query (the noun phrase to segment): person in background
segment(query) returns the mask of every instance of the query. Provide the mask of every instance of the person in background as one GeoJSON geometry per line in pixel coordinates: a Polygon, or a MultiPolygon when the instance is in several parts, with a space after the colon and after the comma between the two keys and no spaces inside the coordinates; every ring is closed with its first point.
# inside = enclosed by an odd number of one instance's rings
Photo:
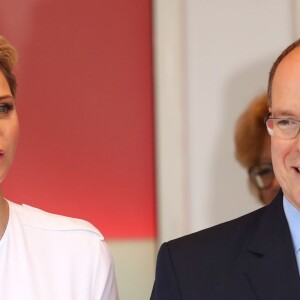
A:
{"type": "MultiPolygon", "coordinates": [[[[91,224],[82,220],[51,214],[26,205],[18,205],[4,198],[2,184],[8,172],[13,161],[19,135],[19,126],[16,105],[16,79],[13,73],[13,68],[17,60],[17,52],[4,36],[0,36],[0,299],[7,300],[55,300],[118,300],[118,295],[113,264],[108,248],[101,233],[91,224]]],[[[27,162],[30,168],[30,161],[27,162]]]]}
{"type": "MultiPolygon", "coordinates": [[[[271,137],[271,154],[274,173],[281,189],[274,199],[270,204],[236,219],[215,226],[162,244],[157,257],[156,275],[151,297],[151,300],[251,300],[296,300],[300,299],[300,185],[300,54],[300,38],[285,49],[275,61],[269,73],[268,90],[268,97],[269,115],[265,123],[266,129],[271,137]]],[[[233,188],[232,196],[242,200],[243,195],[238,195],[233,188]]]]}
{"type": "Polygon", "coordinates": [[[270,204],[278,192],[280,187],[274,175],[271,159],[271,140],[269,135],[266,130],[265,123],[265,118],[269,115],[268,106],[268,99],[267,92],[253,99],[253,100],[237,120],[235,128],[235,157],[242,166],[248,170],[250,191],[264,204],[270,204]]]}

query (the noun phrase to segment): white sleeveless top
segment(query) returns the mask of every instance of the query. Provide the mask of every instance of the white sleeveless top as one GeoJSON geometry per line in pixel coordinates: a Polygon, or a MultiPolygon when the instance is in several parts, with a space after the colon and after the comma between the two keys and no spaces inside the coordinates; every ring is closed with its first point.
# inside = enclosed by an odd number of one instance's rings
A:
{"type": "Polygon", "coordinates": [[[9,221],[5,232],[0,242],[0,300],[100,300],[116,300],[118,296],[113,264],[108,249],[100,232],[88,222],[82,220],[51,214],[29,206],[16,204],[9,202],[9,221]]]}

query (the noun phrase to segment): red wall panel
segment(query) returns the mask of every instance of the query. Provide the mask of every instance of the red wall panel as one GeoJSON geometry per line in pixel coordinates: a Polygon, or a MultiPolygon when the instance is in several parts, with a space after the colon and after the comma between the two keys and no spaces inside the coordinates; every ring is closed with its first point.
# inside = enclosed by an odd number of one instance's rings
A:
{"type": "Polygon", "coordinates": [[[13,19],[16,0],[5,0],[0,5],[0,25],[3,33],[19,50],[20,60],[16,71],[19,83],[17,103],[21,127],[21,137],[14,165],[5,183],[5,196],[15,202],[26,203],[53,212],[86,219],[96,225],[107,238],[146,238],[155,236],[155,213],[153,111],[151,43],[151,0],[135,0],[35,1],[30,4],[18,1],[20,13],[13,23],[3,16],[10,15],[13,19]]]}

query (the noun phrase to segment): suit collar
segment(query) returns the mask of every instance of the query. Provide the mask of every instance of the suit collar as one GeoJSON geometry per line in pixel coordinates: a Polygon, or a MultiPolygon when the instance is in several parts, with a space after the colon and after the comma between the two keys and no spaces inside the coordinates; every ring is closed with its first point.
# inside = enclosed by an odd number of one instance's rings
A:
{"type": "Polygon", "coordinates": [[[281,245],[284,241],[285,245],[292,245],[292,241],[286,217],[284,212],[283,205],[283,195],[281,191],[280,191],[275,198],[271,204],[263,208],[261,216],[258,221],[258,225],[257,229],[249,243],[247,249],[251,252],[263,255],[273,251],[276,246],[281,245]]]}
{"type": "Polygon", "coordinates": [[[257,294],[259,299],[300,299],[300,285],[299,274],[294,250],[288,224],[283,209],[283,195],[281,190],[272,203],[261,210],[261,215],[258,221],[258,228],[246,248],[246,263],[245,267],[247,276],[250,281],[253,288],[257,294]]]}

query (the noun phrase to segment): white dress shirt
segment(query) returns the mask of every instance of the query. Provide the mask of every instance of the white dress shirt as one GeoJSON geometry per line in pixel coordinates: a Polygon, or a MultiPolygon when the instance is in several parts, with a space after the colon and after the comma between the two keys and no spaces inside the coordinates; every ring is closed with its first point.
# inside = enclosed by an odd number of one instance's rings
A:
{"type": "Polygon", "coordinates": [[[292,238],[294,248],[298,267],[299,273],[300,275],[300,211],[295,208],[286,198],[284,195],[283,200],[283,204],[284,210],[289,226],[292,238]]]}

